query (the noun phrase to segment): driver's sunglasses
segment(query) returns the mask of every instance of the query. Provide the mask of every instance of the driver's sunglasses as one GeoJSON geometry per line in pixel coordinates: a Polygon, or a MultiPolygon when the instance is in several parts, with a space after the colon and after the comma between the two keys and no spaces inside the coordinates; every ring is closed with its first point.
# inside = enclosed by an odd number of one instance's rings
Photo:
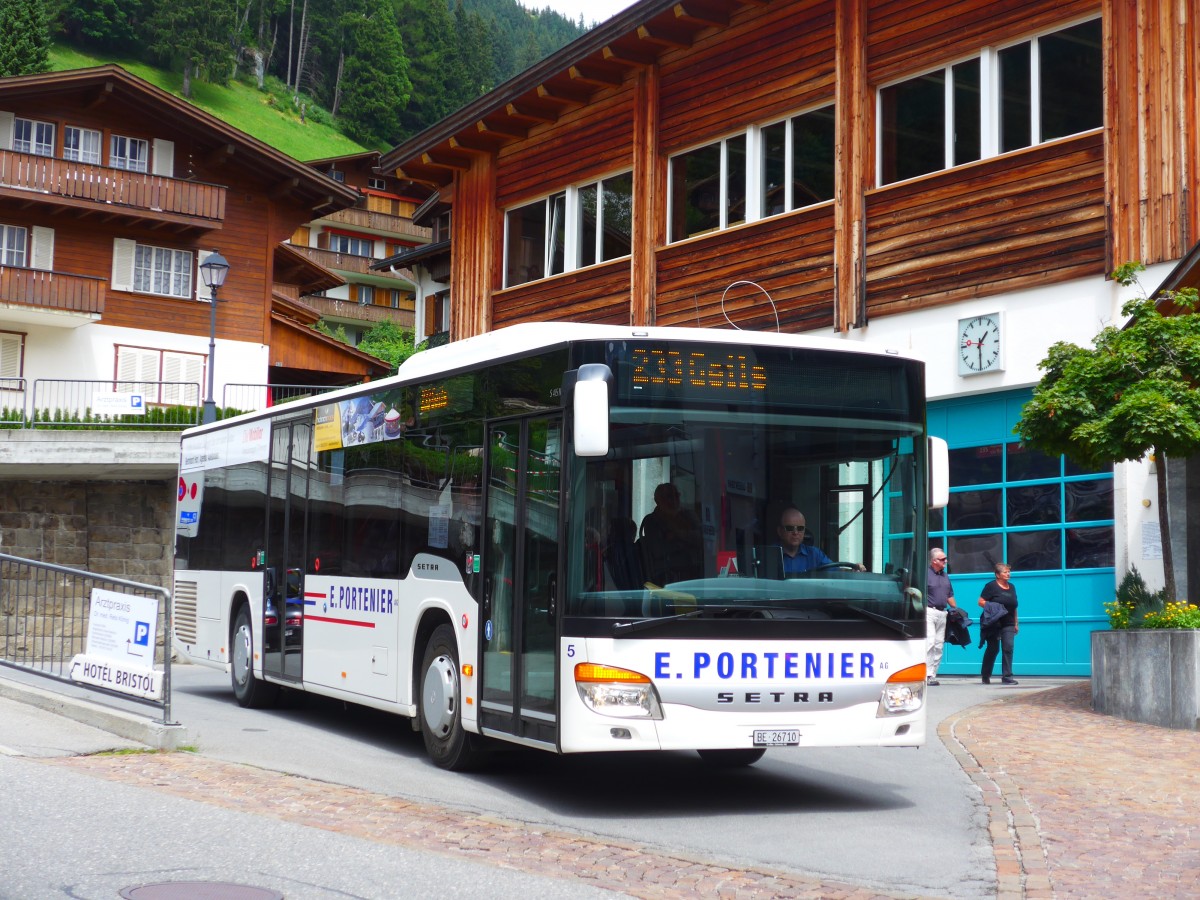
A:
{"type": "Polygon", "coordinates": [[[807,529],[805,525],[781,525],[780,527],[784,530],[790,532],[803,532],[807,529]]]}

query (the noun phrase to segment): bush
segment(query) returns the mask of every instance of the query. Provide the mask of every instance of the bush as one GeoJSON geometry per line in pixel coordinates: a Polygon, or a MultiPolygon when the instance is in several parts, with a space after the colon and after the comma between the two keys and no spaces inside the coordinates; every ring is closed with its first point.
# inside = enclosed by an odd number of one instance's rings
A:
{"type": "Polygon", "coordinates": [[[1186,601],[1168,601],[1165,588],[1156,592],[1150,591],[1136,567],[1131,567],[1126,573],[1118,587],[1114,601],[1104,604],[1112,629],[1116,630],[1140,628],[1176,628],[1181,629],[1200,628],[1200,608],[1186,601]]]}

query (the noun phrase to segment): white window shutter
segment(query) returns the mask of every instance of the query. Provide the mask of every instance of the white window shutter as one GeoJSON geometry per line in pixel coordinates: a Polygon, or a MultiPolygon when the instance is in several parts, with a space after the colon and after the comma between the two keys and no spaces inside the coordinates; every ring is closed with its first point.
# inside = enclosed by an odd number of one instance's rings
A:
{"type": "Polygon", "coordinates": [[[154,139],[153,144],[152,174],[170,177],[174,177],[174,142],[161,139],[154,139]]]}
{"type": "Polygon", "coordinates": [[[8,150],[12,149],[14,129],[14,121],[15,117],[13,113],[4,111],[0,111],[0,149],[8,150]]]}
{"type": "Polygon", "coordinates": [[[52,271],[54,258],[54,240],[55,234],[54,229],[42,226],[32,226],[32,248],[30,268],[46,271],[52,271]]]}
{"type": "Polygon", "coordinates": [[[22,346],[22,336],[15,334],[0,334],[0,378],[19,378],[21,374],[22,346]]]}
{"type": "Polygon", "coordinates": [[[136,242],[128,239],[114,238],[114,244],[111,286],[113,290],[129,291],[133,290],[134,274],[134,267],[136,252],[136,242]]]}

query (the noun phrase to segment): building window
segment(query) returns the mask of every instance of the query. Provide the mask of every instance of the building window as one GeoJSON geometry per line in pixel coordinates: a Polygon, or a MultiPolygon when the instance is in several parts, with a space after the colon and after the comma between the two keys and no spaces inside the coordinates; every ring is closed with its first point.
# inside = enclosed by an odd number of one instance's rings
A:
{"type": "Polygon", "coordinates": [[[630,255],[632,239],[632,174],[627,172],[572,187],[506,213],[505,264],[505,287],[510,287],[630,255]]]}
{"type": "Polygon", "coordinates": [[[23,354],[24,334],[15,332],[0,332],[0,407],[18,405],[11,396],[2,392],[19,390],[23,387],[18,382],[23,373],[23,354]]]}
{"type": "Polygon", "coordinates": [[[373,286],[365,284],[355,284],[353,287],[355,298],[360,305],[372,305],[374,301],[374,290],[373,286]]]}
{"type": "Polygon", "coordinates": [[[833,106],[826,106],[762,126],[753,126],[742,132],[674,156],[669,162],[669,212],[668,239],[673,242],[833,200],[834,190],[835,122],[833,106]]]}
{"type": "Polygon", "coordinates": [[[368,177],[368,186],[372,189],[383,191],[387,189],[387,183],[385,179],[378,177],[368,177]]]}
{"type": "Polygon", "coordinates": [[[149,149],[149,143],[145,140],[113,135],[110,140],[110,154],[109,165],[114,168],[143,173],[148,171],[149,149]]]}
{"type": "Polygon", "coordinates": [[[978,56],[881,88],[878,95],[879,129],[879,182],[884,185],[1100,127],[1103,123],[1102,20],[1094,19],[998,49],[986,49],[978,56]]]}
{"type": "Polygon", "coordinates": [[[343,254],[370,258],[373,253],[373,240],[328,232],[329,250],[343,254]]]}
{"type": "Polygon", "coordinates": [[[183,251],[138,244],[135,251],[133,286],[134,291],[180,297],[192,297],[192,263],[193,255],[190,251],[183,251]]]}
{"type": "Polygon", "coordinates": [[[99,131],[71,126],[65,126],[64,131],[63,159],[98,165],[101,161],[101,135],[99,131]]]}
{"type": "Polygon", "coordinates": [[[18,226],[0,225],[0,264],[7,266],[26,267],[28,258],[28,229],[18,226]]]}
{"type": "Polygon", "coordinates": [[[14,128],[12,149],[19,152],[43,156],[53,156],[55,149],[55,126],[50,123],[18,117],[14,119],[14,128]]]}
{"type": "Polygon", "coordinates": [[[199,354],[184,353],[146,348],[116,345],[116,378],[114,390],[141,393],[147,403],[171,405],[199,405],[205,374],[205,357],[199,354]]]}

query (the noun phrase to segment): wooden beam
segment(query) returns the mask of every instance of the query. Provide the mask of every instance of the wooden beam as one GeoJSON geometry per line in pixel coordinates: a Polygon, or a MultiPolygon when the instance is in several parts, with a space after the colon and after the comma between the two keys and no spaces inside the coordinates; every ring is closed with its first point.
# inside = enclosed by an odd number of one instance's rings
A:
{"type": "Polygon", "coordinates": [[[476,122],[475,129],[481,134],[489,134],[509,140],[520,140],[528,137],[529,127],[512,116],[506,115],[490,119],[486,119],[476,122]]]}
{"type": "Polygon", "coordinates": [[[204,157],[205,166],[222,167],[232,159],[236,152],[236,148],[234,144],[230,143],[224,143],[216,147],[207,153],[204,157]]]}
{"type": "Polygon", "coordinates": [[[582,61],[569,68],[569,76],[572,80],[602,88],[622,86],[624,79],[624,68],[582,61]]]}
{"type": "Polygon", "coordinates": [[[671,11],[677,20],[705,27],[725,27],[729,25],[730,16],[727,8],[724,4],[718,5],[702,0],[685,0],[675,4],[671,11]]]}
{"type": "Polygon", "coordinates": [[[641,44],[624,43],[620,45],[612,44],[605,46],[602,50],[602,56],[608,62],[624,64],[633,67],[643,67],[657,64],[659,51],[652,47],[641,44]]]}
{"type": "Polygon", "coordinates": [[[471,167],[472,157],[469,153],[451,149],[447,148],[434,148],[422,154],[422,160],[426,165],[437,166],[462,171],[466,171],[471,167]]]}
{"type": "Polygon", "coordinates": [[[584,84],[568,82],[546,82],[537,86],[537,93],[539,98],[568,105],[584,105],[589,102],[595,92],[595,88],[584,84]]]}
{"type": "Polygon", "coordinates": [[[273,200],[278,200],[287,197],[295,192],[299,185],[299,179],[296,175],[277,182],[270,188],[269,195],[273,200]]]}
{"type": "Polygon", "coordinates": [[[836,60],[835,106],[837,115],[836,128],[834,246],[834,330],[840,332],[867,326],[866,267],[866,193],[872,168],[871,145],[867,137],[872,131],[870,92],[868,84],[865,47],[868,0],[846,0],[836,5],[835,22],[836,47],[841,48],[836,60]]]}
{"type": "Polygon", "coordinates": [[[506,111],[509,116],[527,121],[536,124],[551,124],[557,121],[562,110],[558,105],[547,102],[543,102],[532,96],[527,95],[506,104],[506,111]]]}
{"type": "Polygon", "coordinates": [[[104,104],[112,97],[114,89],[114,85],[112,81],[106,81],[103,85],[90,92],[84,104],[85,108],[90,109],[94,109],[104,104]]]}
{"type": "Polygon", "coordinates": [[[637,37],[645,42],[673,49],[687,49],[692,45],[694,34],[693,29],[670,25],[656,21],[640,25],[637,30],[637,37]]]}
{"type": "Polygon", "coordinates": [[[436,186],[443,189],[453,183],[453,174],[451,170],[422,165],[419,161],[411,161],[402,167],[397,169],[397,174],[423,184],[436,186]]]}

